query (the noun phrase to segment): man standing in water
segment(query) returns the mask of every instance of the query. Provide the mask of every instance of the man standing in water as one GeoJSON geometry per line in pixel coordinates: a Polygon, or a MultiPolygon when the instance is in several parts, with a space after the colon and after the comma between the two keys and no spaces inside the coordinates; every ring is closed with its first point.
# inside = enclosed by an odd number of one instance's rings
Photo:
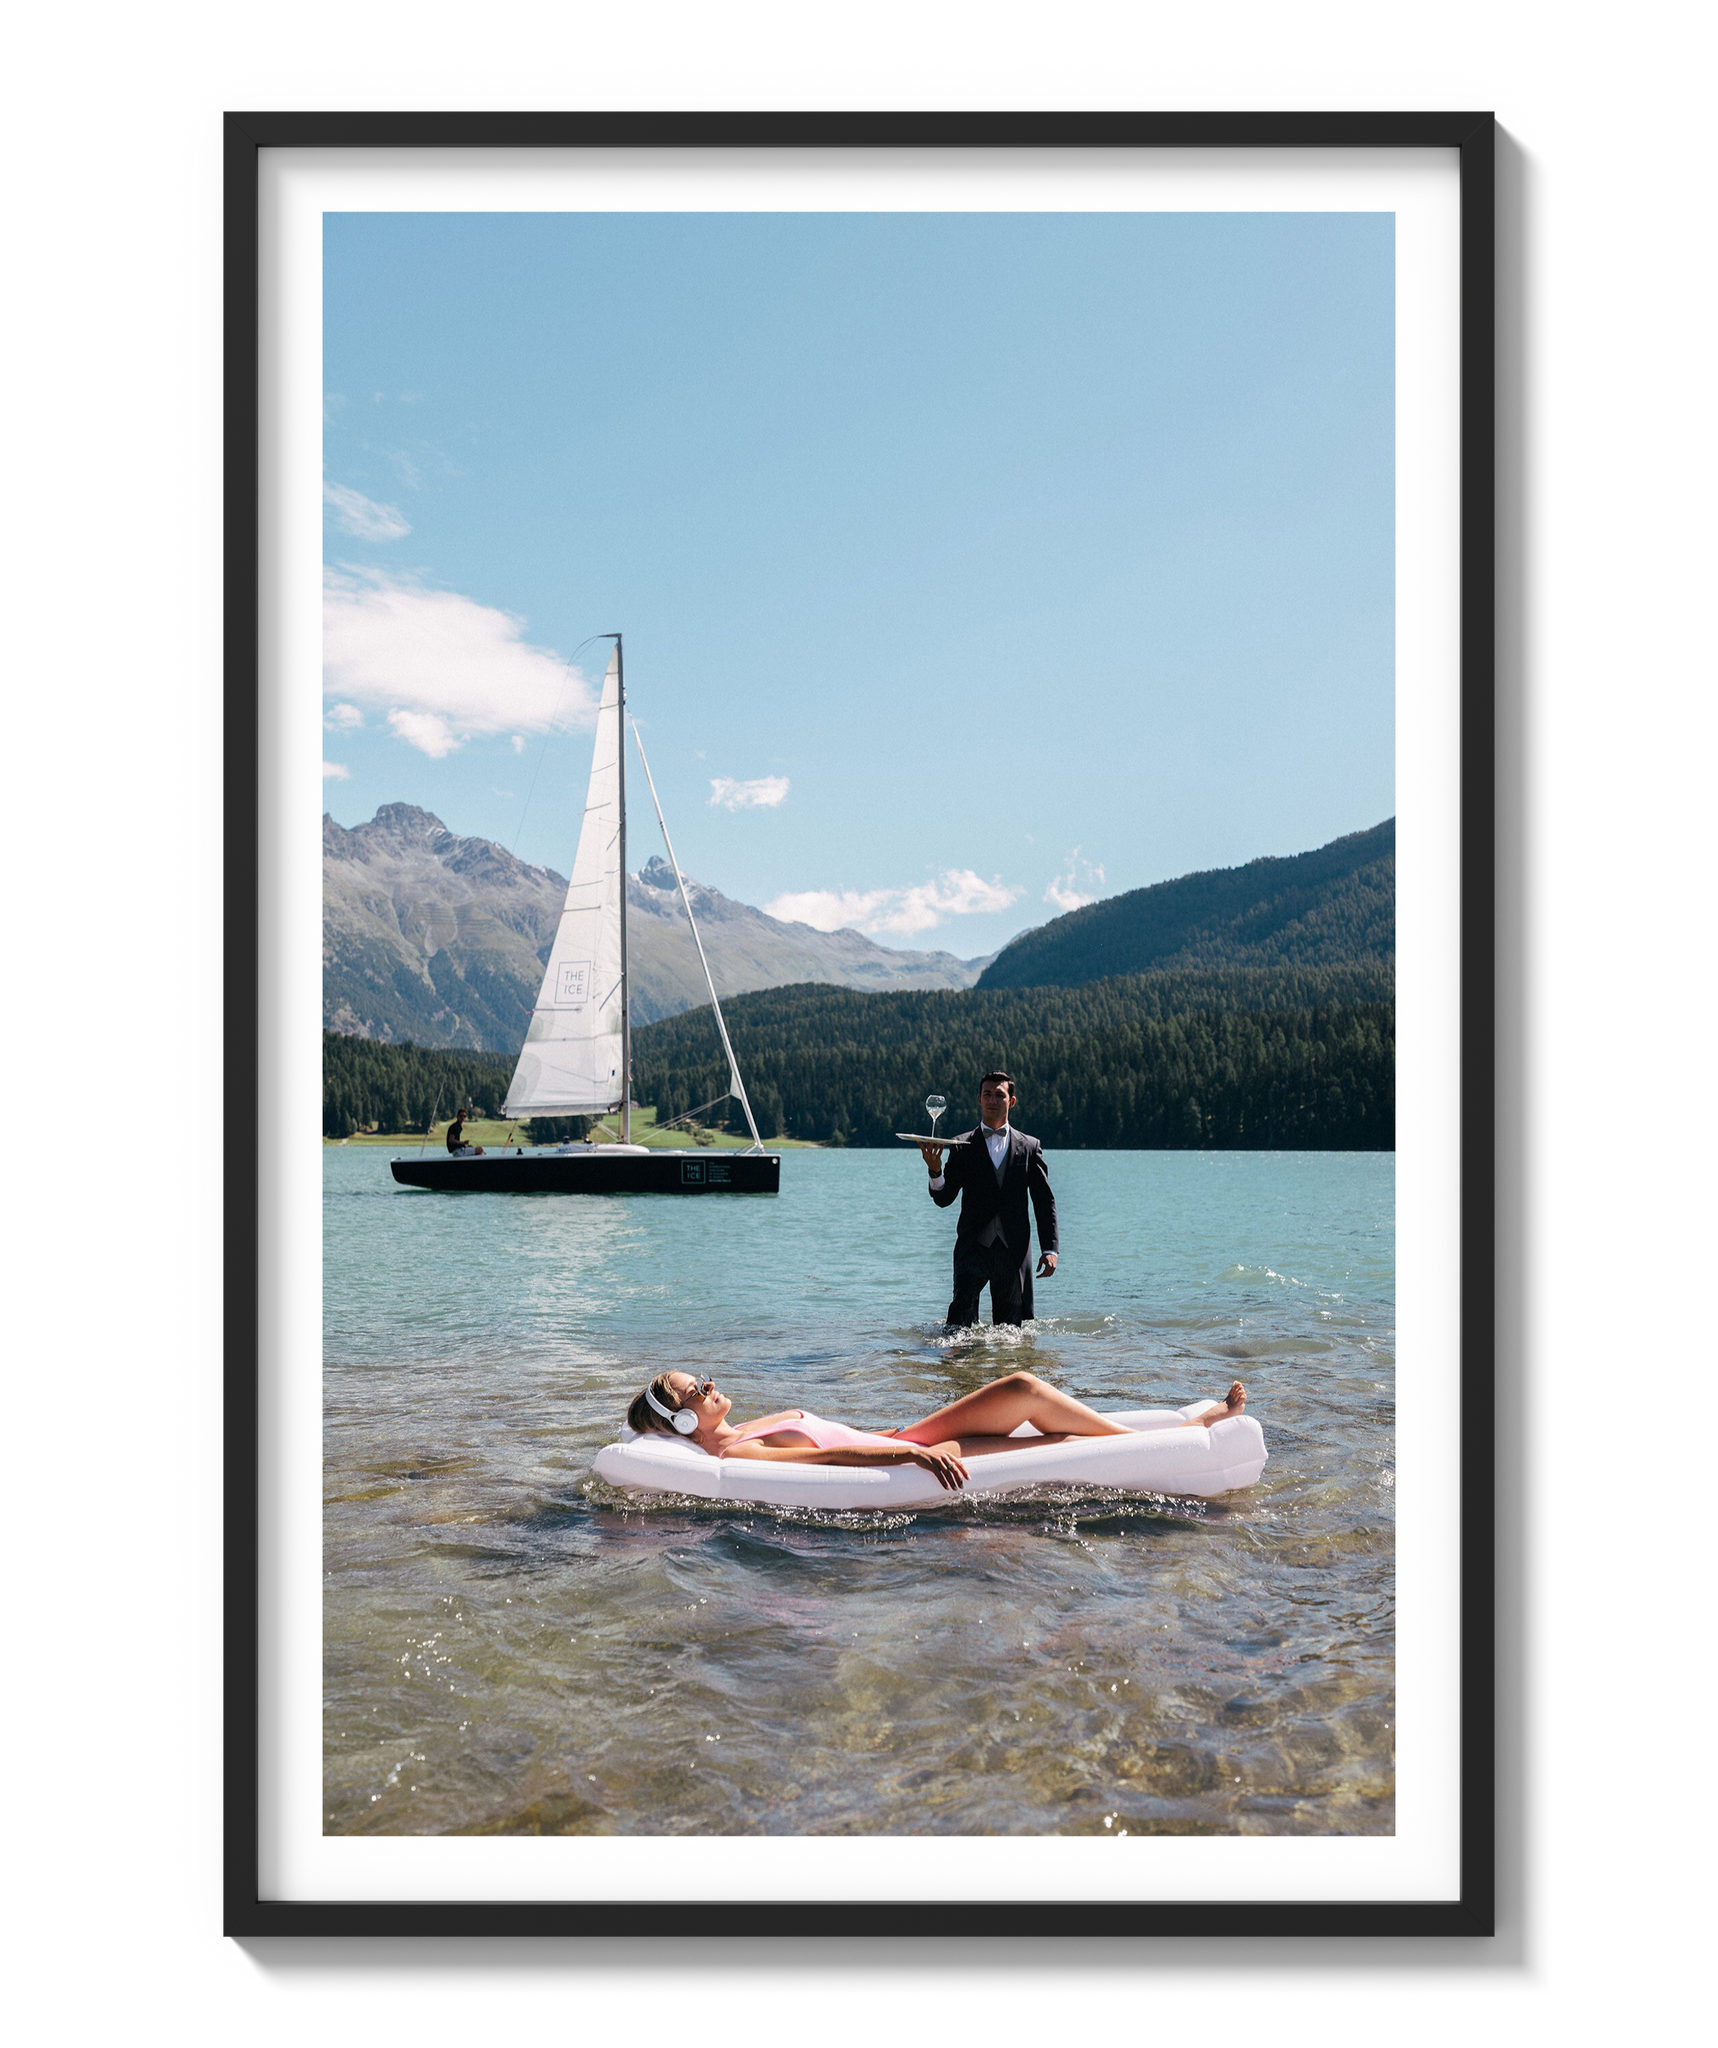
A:
{"type": "Polygon", "coordinates": [[[977,1322],[980,1292],[990,1286],[993,1325],[1018,1325],[1033,1315],[1033,1276],[1028,1196],[1036,1218],[1041,1251],[1037,1277],[1053,1276],[1059,1259],[1056,1209],[1040,1142],[1012,1128],[1009,1118],[1016,1094],[1009,1074],[995,1069],[982,1078],[980,1097],[981,1123],[958,1144],[923,1144],[920,1149],[930,1174],[929,1192],[939,1208],[961,1199],[954,1253],[954,1285],[946,1322],[963,1327],[977,1322]],[[943,1168],[944,1150],[951,1152],[946,1174],[943,1168]]]}

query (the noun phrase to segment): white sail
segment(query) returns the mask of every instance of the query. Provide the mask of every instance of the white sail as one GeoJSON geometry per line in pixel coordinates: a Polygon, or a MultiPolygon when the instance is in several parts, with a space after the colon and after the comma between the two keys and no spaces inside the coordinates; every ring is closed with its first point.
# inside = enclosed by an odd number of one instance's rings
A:
{"type": "Polygon", "coordinates": [[[617,647],[608,668],[598,714],[591,777],[574,866],[553,949],[504,1108],[507,1118],[605,1113],[623,1105],[625,1006],[622,939],[624,839],[620,655],[617,647]]]}

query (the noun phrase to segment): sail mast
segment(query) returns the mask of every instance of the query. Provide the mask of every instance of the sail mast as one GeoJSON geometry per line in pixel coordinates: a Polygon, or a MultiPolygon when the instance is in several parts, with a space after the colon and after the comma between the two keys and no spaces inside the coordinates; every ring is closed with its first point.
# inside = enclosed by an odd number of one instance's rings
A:
{"type": "Polygon", "coordinates": [[[626,719],[622,635],[615,633],[619,699],[619,874],[621,1041],[622,1143],[632,1143],[631,1116],[630,995],[628,972],[625,766],[624,735],[626,719]]]}
{"type": "Polygon", "coordinates": [[[751,1151],[762,1152],[762,1143],[731,1045],[689,899],[684,877],[679,869],[636,722],[632,728],[664,840],[710,993],[713,1010],[722,1045],[730,1066],[731,1090],[741,1102],[753,1142],[751,1151]]]}

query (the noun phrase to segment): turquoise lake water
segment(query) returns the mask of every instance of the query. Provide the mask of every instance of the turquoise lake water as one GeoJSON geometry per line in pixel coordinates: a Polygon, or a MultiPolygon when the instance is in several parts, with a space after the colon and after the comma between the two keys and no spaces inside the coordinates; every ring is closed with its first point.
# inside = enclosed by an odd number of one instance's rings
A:
{"type": "Polygon", "coordinates": [[[1064,1256],[1024,1331],[945,1332],[954,1218],[932,1207],[915,1152],[787,1151],[777,1198],[444,1197],[395,1187],[382,1148],[325,1149],[325,1827],[331,1833],[1390,1833],[1394,1824],[1394,1156],[1377,1154],[1067,1153],[1051,1156],[1064,1256]],[[1026,1367],[1097,1407],[1175,1406],[1243,1379],[1271,1455],[1259,1486],[1212,1503],[1068,1488],[883,1517],[656,1503],[606,1487],[591,1466],[649,1374],[668,1366],[711,1372],[735,1401],[734,1420],[795,1404],[862,1426],[904,1423],[1006,1371],[1026,1367]]]}

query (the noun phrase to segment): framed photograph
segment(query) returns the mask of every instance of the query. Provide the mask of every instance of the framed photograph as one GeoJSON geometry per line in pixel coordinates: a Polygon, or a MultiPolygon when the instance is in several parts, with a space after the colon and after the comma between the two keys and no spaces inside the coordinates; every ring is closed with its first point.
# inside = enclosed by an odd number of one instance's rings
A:
{"type": "Polygon", "coordinates": [[[710,1932],[907,1935],[1490,1934],[1493,1925],[1492,1541],[1493,123],[1490,115],[232,115],[227,118],[227,1931],[643,1935],[694,1909],[710,1932]]]}

